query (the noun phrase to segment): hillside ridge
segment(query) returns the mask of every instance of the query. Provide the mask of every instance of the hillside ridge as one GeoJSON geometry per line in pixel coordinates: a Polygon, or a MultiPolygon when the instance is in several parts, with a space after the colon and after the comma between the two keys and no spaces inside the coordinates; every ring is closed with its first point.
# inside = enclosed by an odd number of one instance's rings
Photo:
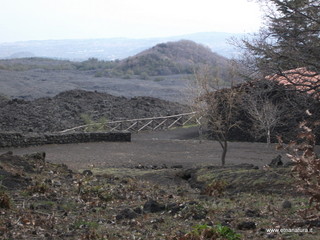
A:
{"type": "Polygon", "coordinates": [[[134,56],[125,59],[120,62],[118,69],[125,71],[130,71],[134,74],[139,74],[144,73],[153,76],[180,74],[193,74],[196,67],[205,64],[219,68],[220,68],[225,72],[229,61],[224,57],[212,52],[209,47],[194,42],[189,40],[182,40],[174,42],[160,43],[153,47],[141,52],[134,56]]]}

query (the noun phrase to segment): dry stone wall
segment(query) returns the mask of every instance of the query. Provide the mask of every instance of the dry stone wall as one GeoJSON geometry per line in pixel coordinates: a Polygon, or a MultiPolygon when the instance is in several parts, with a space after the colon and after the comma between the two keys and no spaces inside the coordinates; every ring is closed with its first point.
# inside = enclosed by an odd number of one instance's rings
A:
{"type": "Polygon", "coordinates": [[[131,142],[131,133],[127,132],[91,132],[87,133],[80,132],[76,133],[55,134],[53,133],[40,135],[17,133],[0,133],[0,148],[13,147],[22,147],[39,145],[50,144],[65,144],[72,143],[95,142],[107,141],[112,142],[131,142]]]}

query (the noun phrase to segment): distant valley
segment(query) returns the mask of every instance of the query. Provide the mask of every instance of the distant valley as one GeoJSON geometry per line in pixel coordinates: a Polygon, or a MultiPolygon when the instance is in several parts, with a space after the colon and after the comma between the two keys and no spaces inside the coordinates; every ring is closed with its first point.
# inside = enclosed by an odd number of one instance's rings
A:
{"type": "Polygon", "coordinates": [[[243,37],[243,34],[210,32],[208,33],[197,33],[188,35],[176,36],[164,38],[136,39],[122,38],[100,39],[86,39],[64,40],[53,40],[31,41],[8,43],[0,43],[0,59],[22,58],[29,57],[42,57],[78,61],[82,61],[92,57],[104,60],[108,60],[123,59],[132,56],[157,44],[170,41],[191,40],[209,47],[213,51],[225,57],[230,58],[238,54],[236,49],[227,42],[233,37],[238,38],[243,37]]]}

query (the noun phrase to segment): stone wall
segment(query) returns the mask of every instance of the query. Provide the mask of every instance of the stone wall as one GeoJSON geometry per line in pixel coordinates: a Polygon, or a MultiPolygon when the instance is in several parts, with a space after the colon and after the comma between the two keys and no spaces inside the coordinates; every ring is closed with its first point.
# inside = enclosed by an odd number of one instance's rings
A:
{"type": "Polygon", "coordinates": [[[38,145],[51,144],[65,144],[72,143],[95,142],[107,141],[112,142],[131,142],[131,133],[127,132],[98,132],[82,133],[78,133],[74,133],[56,134],[53,133],[40,135],[16,133],[0,133],[0,148],[11,147],[22,147],[38,145]]]}

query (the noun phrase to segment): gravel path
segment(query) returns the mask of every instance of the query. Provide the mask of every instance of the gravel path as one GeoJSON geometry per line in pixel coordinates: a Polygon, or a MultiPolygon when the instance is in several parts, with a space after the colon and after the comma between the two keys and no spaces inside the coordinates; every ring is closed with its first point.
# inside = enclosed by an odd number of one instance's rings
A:
{"type": "MultiPolygon", "coordinates": [[[[132,142],[124,143],[103,142],[97,143],[89,143],[58,145],[49,145],[12,149],[1,149],[0,153],[11,150],[16,154],[22,154],[41,151],[45,151],[48,161],[56,163],[64,163],[74,169],[84,169],[93,165],[96,167],[129,167],[141,164],[146,166],[151,165],[160,165],[165,164],[169,167],[179,164],[188,167],[203,165],[220,165],[221,147],[217,142],[205,140],[199,141],[197,138],[197,128],[191,128],[189,129],[180,129],[148,133],[133,134],[132,138],[132,142]]],[[[250,143],[230,142],[226,162],[230,164],[251,163],[258,166],[262,166],[269,163],[275,157],[280,154],[285,158],[283,152],[276,151],[274,146],[268,147],[263,143],[250,143]]]]}

